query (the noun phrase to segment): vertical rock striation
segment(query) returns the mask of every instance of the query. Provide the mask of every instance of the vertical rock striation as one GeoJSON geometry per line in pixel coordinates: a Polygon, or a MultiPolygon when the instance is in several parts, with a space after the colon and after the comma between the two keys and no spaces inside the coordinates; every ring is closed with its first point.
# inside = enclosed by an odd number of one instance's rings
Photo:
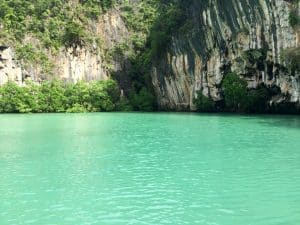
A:
{"type": "Polygon", "coordinates": [[[20,85],[22,84],[23,80],[22,71],[21,67],[19,63],[15,58],[15,55],[13,51],[10,47],[6,46],[0,46],[0,85],[4,84],[10,80],[14,81],[20,85]]]}
{"type": "MultiPolygon", "coordinates": [[[[12,47],[6,46],[0,46],[0,85],[6,83],[8,80],[15,81],[21,86],[26,79],[30,79],[36,82],[47,79],[59,79],[70,82],[86,81],[107,79],[111,71],[120,70],[120,62],[114,61],[107,56],[107,52],[116,45],[125,41],[129,37],[129,33],[119,11],[115,9],[112,9],[105,14],[99,17],[98,21],[91,22],[90,28],[98,39],[100,43],[96,43],[92,46],[81,46],[63,47],[58,50],[58,53],[53,54],[45,49],[45,52],[50,61],[54,66],[52,75],[44,74],[40,64],[24,63],[17,60],[12,47]]],[[[39,41],[28,36],[24,41],[27,44],[37,45],[39,41]]]]}
{"type": "Polygon", "coordinates": [[[216,101],[223,100],[221,85],[224,75],[230,71],[234,71],[248,81],[249,88],[254,88],[263,83],[269,87],[280,87],[281,94],[272,98],[274,102],[286,101],[291,102],[300,102],[300,76],[299,71],[289,69],[288,63],[283,58],[284,50],[299,48],[299,32],[289,25],[289,13],[291,5],[290,1],[278,0],[191,0],[192,4],[188,6],[188,16],[187,21],[191,28],[187,35],[179,32],[173,36],[171,47],[153,67],[152,78],[161,109],[180,110],[190,110],[194,108],[193,100],[198,90],[202,90],[203,94],[210,97],[216,101]]]}

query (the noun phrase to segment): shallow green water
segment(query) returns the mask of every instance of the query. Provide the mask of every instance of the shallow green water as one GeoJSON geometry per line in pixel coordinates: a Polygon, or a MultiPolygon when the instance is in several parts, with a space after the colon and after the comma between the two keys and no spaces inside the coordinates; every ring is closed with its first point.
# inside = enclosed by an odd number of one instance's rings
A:
{"type": "Polygon", "coordinates": [[[79,225],[96,224],[102,225],[145,224],[158,225],[162,224],[179,225],[185,224],[214,225],[300,225],[300,117],[269,116],[235,116],[184,114],[108,114],[42,115],[0,115],[0,225],[32,224],[37,225],[79,225]]]}

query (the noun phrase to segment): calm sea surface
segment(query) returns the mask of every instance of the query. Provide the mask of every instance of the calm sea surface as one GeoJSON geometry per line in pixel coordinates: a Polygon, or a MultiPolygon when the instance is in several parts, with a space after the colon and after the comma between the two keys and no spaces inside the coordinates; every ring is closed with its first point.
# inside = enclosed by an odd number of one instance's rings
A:
{"type": "Polygon", "coordinates": [[[246,116],[156,113],[158,114],[112,113],[97,114],[48,114],[26,115],[0,115],[0,225],[7,225],[128,225],[199,225],[300,225],[300,117],[288,116],[246,116]]]}

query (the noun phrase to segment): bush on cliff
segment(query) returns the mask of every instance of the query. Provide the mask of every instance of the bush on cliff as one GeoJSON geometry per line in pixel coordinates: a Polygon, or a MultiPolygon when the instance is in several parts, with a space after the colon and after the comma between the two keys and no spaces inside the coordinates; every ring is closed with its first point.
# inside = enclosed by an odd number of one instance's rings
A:
{"type": "Polygon", "coordinates": [[[227,111],[236,112],[259,113],[264,113],[268,111],[268,106],[267,104],[270,99],[272,95],[268,89],[265,85],[261,85],[255,89],[247,89],[247,82],[234,73],[230,73],[225,76],[222,86],[224,91],[224,95],[225,105],[227,111]]]}
{"type": "Polygon", "coordinates": [[[84,27],[80,24],[76,22],[73,21],[69,21],[66,25],[64,33],[62,37],[62,42],[67,46],[73,46],[71,45],[78,46],[82,46],[87,43],[89,42],[87,33],[85,31],[84,27]]]}
{"type": "Polygon", "coordinates": [[[202,91],[198,91],[197,94],[197,98],[194,99],[194,103],[196,107],[197,111],[202,112],[211,112],[215,111],[215,104],[213,100],[203,94],[202,91]]]}
{"type": "Polygon", "coordinates": [[[225,105],[227,110],[235,112],[239,112],[244,111],[247,103],[247,82],[241,78],[235,73],[230,73],[225,76],[222,85],[224,91],[224,95],[225,105]]]}
{"type": "Polygon", "coordinates": [[[289,23],[292,27],[296,29],[298,26],[299,28],[300,22],[300,17],[298,11],[299,9],[298,8],[299,0],[293,0],[292,3],[292,4],[289,15],[289,23]]]}
{"type": "Polygon", "coordinates": [[[246,107],[246,111],[249,113],[264,113],[268,111],[268,104],[267,106],[268,101],[270,98],[270,94],[267,88],[263,85],[261,85],[256,89],[252,89],[248,90],[247,97],[246,107]]]}
{"type": "Polygon", "coordinates": [[[150,50],[152,59],[157,59],[166,49],[169,45],[171,41],[171,35],[182,27],[186,24],[187,17],[184,10],[187,7],[183,7],[183,4],[190,1],[174,0],[168,1],[160,1],[159,6],[159,10],[160,12],[158,17],[150,30],[149,41],[150,50]]]}
{"type": "Polygon", "coordinates": [[[289,48],[284,50],[282,54],[282,59],[286,64],[289,69],[291,69],[292,73],[295,73],[295,71],[300,71],[300,47],[296,47],[294,48],[289,48]]]}
{"type": "Polygon", "coordinates": [[[139,111],[153,111],[155,107],[155,98],[153,94],[148,91],[144,86],[138,93],[133,95],[130,99],[132,105],[134,110],[139,111]]]}
{"type": "Polygon", "coordinates": [[[255,113],[264,113],[268,112],[269,108],[268,103],[273,94],[265,85],[261,85],[255,89],[247,89],[247,82],[234,73],[231,73],[226,75],[223,81],[222,86],[224,93],[224,98],[225,108],[223,105],[219,105],[210,98],[204,95],[201,90],[197,92],[197,98],[194,99],[194,103],[196,107],[197,111],[202,112],[227,111],[232,112],[255,113]]]}

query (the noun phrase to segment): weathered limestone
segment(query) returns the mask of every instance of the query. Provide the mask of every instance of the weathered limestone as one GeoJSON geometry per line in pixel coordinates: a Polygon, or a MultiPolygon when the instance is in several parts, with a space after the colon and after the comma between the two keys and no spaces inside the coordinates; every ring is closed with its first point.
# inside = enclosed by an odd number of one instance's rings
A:
{"type": "MultiPolygon", "coordinates": [[[[61,48],[56,55],[47,51],[47,56],[54,66],[52,77],[46,76],[42,73],[41,65],[34,65],[28,64],[24,65],[15,59],[12,48],[8,47],[0,47],[0,85],[5,83],[9,80],[15,81],[21,86],[26,79],[30,79],[36,82],[39,82],[44,79],[56,78],[72,82],[98,80],[108,79],[110,70],[120,70],[119,62],[107,59],[106,52],[118,43],[124,42],[129,35],[129,33],[121,16],[118,10],[115,9],[110,11],[106,14],[98,19],[100,20],[91,25],[91,28],[101,41],[101,45],[98,49],[96,46],[88,47],[79,47],[61,48]]],[[[38,44],[38,40],[31,37],[27,37],[24,42],[34,45],[38,44]]]]}
{"type": "Polygon", "coordinates": [[[289,24],[290,2],[282,0],[213,0],[209,1],[203,0],[194,0],[190,7],[188,14],[193,27],[192,31],[189,35],[179,34],[173,37],[171,50],[154,66],[152,76],[160,107],[164,109],[183,110],[193,109],[192,101],[197,91],[201,89],[205,95],[212,97],[215,101],[222,100],[222,95],[220,85],[224,75],[229,71],[235,71],[246,79],[250,87],[256,87],[261,83],[271,86],[276,85],[280,87],[282,93],[288,95],[290,102],[300,102],[300,77],[299,70],[293,73],[287,67],[282,59],[282,52],[286,49],[299,47],[299,32],[295,31],[289,24]]]}
{"type": "MultiPolygon", "coordinates": [[[[158,98],[158,102],[161,109],[181,110],[189,110],[194,109],[193,100],[199,90],[216,101],[223,100],[221,85],[225,74],[230,71],[234,71],[247,80],[249,88],[254,88],[263,83],[270,87],[279,87],[282,95],[274,97],[273,102],[287,101],[300,103],[300,72],[291,70],[283,58],[283,52],[288,49],[299,48],[300,41],[299,37],[300,31],[292,28],[289,24],[289,13],[292,1],[279,0],[189,0],[187,6],[188,21],[192,25],[190,34],[177,33],[172,39],[171,49],[165,53],[161,59],[154,63],[152,73],[152,81],[158,98]]],[[[47,53],[54,66],[53,77],[72,82],[107,79],[112,70],[119,76],[123,76],[129,66],[125,59],[110,58],[109,51],[119,44],[126,43],[130,36],[120,12],[116,9],[112,9],[106,14],[100,17],[98,21],[90,24],[90,27],[101,42],[100,48],[93,46],[88,48],[81,47],[61,48],[56,55],[47,53]]],[[[10,80],[16,81],[20,86],[27,78],[38,82],[43,79],[48,79],[42,72],[40,65],[24,65],[16,60],[12,48],[4,46],[0,48],[0,85],[10,80]]],[[[29,43],[35,44],[36,40],[28,39],[29,43]]],[[[125,90],[129,84],[123,81],[125,90]]]]}
{"type": "Polygon", "coordinates": [[[78,47],[76,48],[70,48],[61,50],[54,60],[56,62],[55,73],[59,75],[59,78],[68,81],[76,83],[76,82],[81,81],[102,80],[108,78],[108,72],[103,62],[103,59],[100,54],[96,54],[88,50],[83,48],[78,47]]]}
{"type": "Polygon", "coordinates": [[[16,59],[15,61],[15,55],[13,51],[10,47],[6,46],[0,46],[0,85],[1,85],[9,81],[14,81],[21,85],[23,77],[22,76],[22,70],[20,65],[16,59]]]}

